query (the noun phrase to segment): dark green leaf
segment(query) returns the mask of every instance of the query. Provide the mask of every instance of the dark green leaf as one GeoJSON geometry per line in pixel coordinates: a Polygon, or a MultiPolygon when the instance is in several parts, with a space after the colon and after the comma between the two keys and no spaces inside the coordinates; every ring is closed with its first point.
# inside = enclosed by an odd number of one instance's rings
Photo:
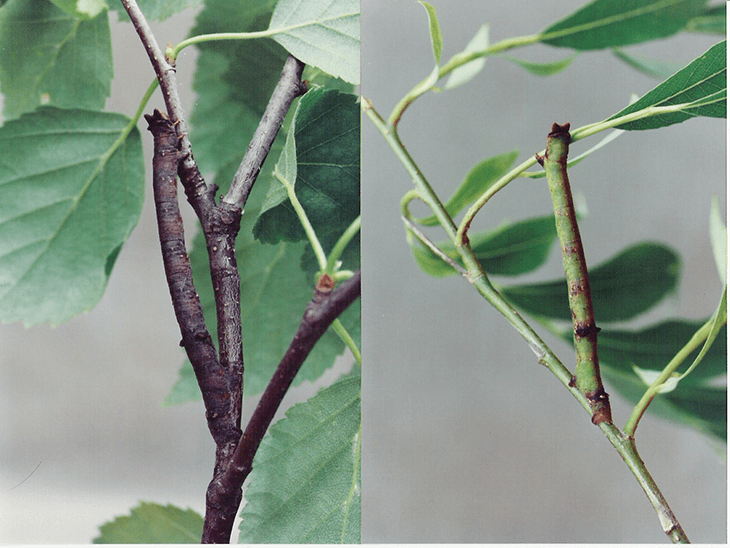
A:
{"type": "MultiPolygon", "coordinates": [[[[449,214],[454,217],[486,191],[506,173],[518,157],[519,152],[515,151],[491,157],[480,162],[471,169],[455,192],[446,202],[445,207],[449,214]]],[[[438,224],[438,220],[435,215],[416,221],[425,226],[434,226],[438,224]]]]}
{"type": "Polygon", "coordinates": [[[65,108],[102,109],[109,94],[113,70],[111,43],[108,15],[105,11],[93,19],[77,19],[55,6],[47,0],[10,0],[0,11],[0,86],[5,97],[4,114],[6,119],[15,118],[26,112],[32,111],[41,103],[65,108]]]}
{"type": "Polygon", "coordinates": [[[303,2],[299,0],[279,0],[271,19],[269,30],[282,30],[273,37],[292,54],[306,64],[315,66],[352,84],[360,84],[360,0],[331,0],[327,2],[303,2]]]}
{"type": "Polygon", "coordinates": [[[697,32],[717,34],[724,36],[726,33],[726,8],[725,3],[719,5],[707,6],[702,14],[690,20],[687,25],[683,30],[690,32],[697,32]]]}
{"type": "MultiPolygon", "coordinates": [[[[532,271],[544,263],[557,236],[553,215],[503,225],[495,230],[470,235],[472,248],[487,274],[513,276],[522,274],[532,271]]],[[[422,270],[434,277],[440,277],[456,274],[454,270],[429,250],[419,243],[412,248],[417,263],[422,270]]],[[[453,244],[449,242],[444,242],[438,245],[447,255],[461,264],[460,257],[453,244]]]]}
{"type": "Polygon", "coordinates": [[[360,376],[347,378],[321,391],[307,402],[295,405],[286,413],[286,417],[273,426],[263,441],[254,461],[250,484],[245,494],[247,503],[242,512],[240,542],[290,544],[308,543],[329,544],[356,544],[360,542],[361,491],[360,454],[361,441],[360,424],[360,376]]]}
{"type": "Polygon", "coordinates": [[[687,106],[678,111],[643,118],[617,126],[618,129],[631,130],[641,130],[654,129],[682,122],[692,117],[699,116],[726,118],[726,95],[727,91],[726,74],[726,42],[724,41],[713,46],[701,56],[639,99],[609,119],[610,120],[636,112],[649,107],[658,107],[687,104],[687,106]]]}
{"type": "Polygon", "coordinates": [[[75,18],[86,19],[94,18],[107,8],[105,0],[51,0],[56,6],[75,18]]]}
{"type": "Polygon", "coordinates": [[[118,114],[42,107],[4,125],[0,131],[0,320],[10,322],[22,319],[26,325],[49,321],[57,324],[94,307],[103,294],[114,259],[139,219],[144,198],[144,164],[139,132],[127,117],[118,114]]]}
{"type": "Polygon", "coordinates": [[[526,61],[507,56],[501,56],[505,59],[517,64],[532,74],[539,76],[549,76],[557,74],[561,72],[567,68],[577,56],[577,53],[568,58],[548,63],[538,63],[526,61]]]}
{"type": "Polygon", "coordinates": [[[659,61],[627,53],[626,51],[614,48],[613,52],[616,57],[635,69],[651,77],[661,80],[665,80],[682,68],[681,64],[670,61],[659,61]]]}
{"type": "MultiPolygon", "coordinates": [[[[296,147],[296,173],[295,192],[325,251],[329,252],[339,237],[360,213],[359,175],[360,165],[360,112],[355,96],[321,88],[311,90],[301,98],[290,132],[294,131],[294,140],[296,147]]],[[[306,238],[305,233],[283,189],[281,181],[274,179],[272,185],[254,229],[255,237],[265,243],[275,243],[282,240],[294,242],[306,238]]]]}
{"type": "Polygon", "coordinates": [[[595,0],[541,32],[541,41],[549,45],[574,48],[580,50],[591,50],[639,43],[673,35],[683,29],[692,18],[703,13],[705,1],[701,0],[595,0]]]}
{"type": "MultiPolygon", "coordinates": [[[[254,40],[205,42],[198,45],[200,52],[193,86],[199,97],[191,116],[191,139],[195,146],[196,158],[203,172],[215,172],[231,163],[239,163],[259,122],[281,73],[287,54],[285,49],[272,40],[254,40]]],[[[235,1],[225,0],[209,0],[198,17],[191,35],[226,32],[260,31],[267,26],[276,0],[235,1]]],[[[258,184],[272,171],[278,154],[269,153],[270,160],[264,165],[258,184]]],[[[277,138],[278,147],[284,140],[277,138]]]]}
{"type": "Polygon", "coordinates": [[[203,530],[203,518],[192,509],[184,510],[173,505],[163,506],[155,503],[141,502],[139,506],[132,509],[129,516],[120,516],[115,519],[100,526],[100,536],[94,539],[93,544],[199,544],[201,539],[203,530]]]}
{"type": "MultiPolygon", "coordinates": [[[[138,5],[148,21],[162,21],[175,14],[183,11],[187,9],[196,7],[202,4],[204,0],[137,0],[138,5]]],[[[128,22],[129,19],[123,7],[121,2],[111,0],[109,4],[110,9],[118,11],[119,16],[119,20],[128,22]]]]}
{"type": "MultiPolygon", "coordinates": [[[[588,270],[595,316],[597,323],[629,320],[653,307],[675,288],[678,278],[680,263],[679,257],[670,249],[660,244],[642,243],[627,249],[605,263],[588,270]]],[[[571,321],[571,314],[569,309],[567,282],[563,279],[551,282],[518,286],[506,286],[500,289],[503,295],[516,306],[533,315],[546,318],[571,321]]]]}
{"type": "MultiPolygon", "coordinates": [[[[237,241],[237,258],[241,280],[242,334],[245,366],[244,393],[246,397],[260,393],[264,389],[289,345],[301,320],[307,303],[312,298],[315,279],[300,270],[300,261],[305,244],[283,242],[277,245],[266,245],[254,240],[251,232],[265,189],[255,186],[246,207],[237,241]]],[[[195,236],[190,256],[196,287],[199,293],[208,327],[216,342],[216,314],[206,248],[202,235],[195,236]]],[[[343,353],[345,345],[330,328],[322,337],[312,351],[293,382],[295,386],[306,380],[315,380],[334,363],[335,358],[343,353]]],[[[180,372],[180,378],[164,402],[167,406],[200,399],[201,395],[190,364],[186,361],[180,372]]],[[[360,342],[360,309],[358,300],[339,317],[359,346],[360,342]]],[[[218,176],[223,181],[229,181],[236,166],[218,176]]]]}

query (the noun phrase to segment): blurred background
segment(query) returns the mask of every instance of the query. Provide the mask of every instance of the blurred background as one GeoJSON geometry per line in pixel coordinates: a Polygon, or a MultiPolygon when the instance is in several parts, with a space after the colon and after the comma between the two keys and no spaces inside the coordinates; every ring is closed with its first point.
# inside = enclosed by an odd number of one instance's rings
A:
{"type": "MultiPolygon", "coordinates": [[[[665,542],[657,517],[635,479],[584,411],[536,359],[519,334],[460,277],[432,279],[419,270],[411,256],[400,217],[399,200],[414,184],[370,120],[363,118],[363,359],[363,540],[373,542],[665,542]]],[[[706,319],[716,308],[721,291],[708,239],[708,217],[712,195],[725,204],[725,119],[697,119],[657,131],[625,133],[570,171],[572,190],[585,198],[589,214],[580,224],[589,264],[596,265],[637,241],[661,241],[678,250],[683,260],[680,290],[654,313],[631,325],[647,325],[671,316],[706,319]]],[[[518,164],[545,147],[545,137],[553,122],[571,122],[573,128],[604,119],[627,105],[633,92],[640,96],[659,84],[605,52],[580,54],[560,75],[540,78],[504,59],[490,58],[477,78],[457,89],[423,95],[408,108],[399,125],[399,136],[437,193],[446,200],[477,161],[519,148],[518,164]]],[[[692,542],[726,541],[726,463],[700,434],[647,415],[637,430],[637,447],[692,542]]],[[[430,73],[434,64],[425,9],[413,0],[363,0],[362,92],[385,118],[407,92],[430,73]]],[[[442,63],[463,49],[484,22],[490,24],[490,42],[537,33],[587,2],[579,0],[435,1],[444,41],[442,63]]],[[[545,179],[518,179],[497,194],[477,216],[472,230],[495,228],[500,222],[550,214],[552,205],[545,179]]],[[[682,34],[652,44],[627,48],[630,53],[687,64],[719,40],[718,36],[682,34]]],[[[508,55],[537,63],[569,58],[573,50],[537,45],[509,51],[508,55]]],[[[556,279],[564,276],[557,244],[547,265],[514,283],[556,279]]],[[[569,368],[575,367],[571,347],[545,334],[546,341],[569,368]]],[[[616,422],[623,426],[631,409],[608,385],[616,422]]],[[[571,158],[595,145],[603,136],[595,136],[571,146],[571,158]]],[[[413,214],[420,217],[427,212],[413,203],[413,214]]],[[[427,232],[437,241],[443,240],[443,231],[427,232]]]]}
{"type": "MultiPolygon", "coordinates": [[[[577,403],[535,359],[516,332],[460,278],[430,279],[413,263],[400,220],[399,199],[412,185],[404,170],[367,118],[363,120],[363,417],[363,542],[665,542],[654,511],[619,457],[577,403]]],[[[211,476],[214,449],[200,403],[161,408],[183,358],[161,263],[150,191],[140,223],[119,256],[104,298],[93,311],[57,327],[0,325],[0,543],[86,543],[98,535],[98,526],[145,500],[204,511],[204,491],[211,476]]],[[[699,119],[658,131],[627,133],[570,171],[573,188],[585,197],[590,215],[580,225],[591,263],[597,264],[635,241],[662,240],[684,257],[681,290],[641,324],[672,315],[702,319],[712,313],[721,290],[712,259],[707,230],[711,196],[725,203],[725,120],[699,119]]],[[[411,106],[400,125],[400,135],[436,190],[447,197],[476,162],[496,154],[520,148],[520,162],[542,148],[551,123],[570,121],[574,128],[606,117],[625,107],[632,92],[641,95],[657,84],[605,53],[580,55],[563,74],[541,79],[502,59],[491,59],[473,82],[443,94],[427,94],[411,106]]],[[[701,435],[647,415],[638,430],[638,448],[693,542],[726,542],[726,463],[701,435]]],[[[434,66],[425,11],[413,0],[362,0],[362,91],[383,115],[434,66]]],[[[444,60],[462,49],[485,21],[491,24],[491,41],[535,33],[584,3],[578,0],[434,1],[445,39],[444,60]]],[[[131,25],[113,24],[115,79],[108,109],[133,115],[154,73],[131,25]]],[[[477,229],[552,211],[545,180],[519,180],[501,192],[476,219],[477,229]]],[[[717,41],[717,37],[687,34],[629,50],[649,57],[689,62],[717,41]]],[[[180,42],[191,27],[196,13],[189,11],[152,26],[160,43],[180,42]]],[[[188,48],[177,61],[185,111],[191,112],[196,99],[190,85],[195,63],[195,48],[188,48]]],[[[569,57],[571,51],[535,46],[514,51],[514,57],[545,62],[569,57]]],[[[557,247],[547,266],[523,280],[556,279],[561,268],[557,247]]],[[[284,408],[315,393],[317,388],[306,382],[287,396],[284,408]]],[[[616,421],[622,424],[631,409],[616,396],[612,401],[616,421]]],[[[570,347],[545,336],[566,364],[572,363],[570,347]]],[[[329,383],[350,366],[344,359],[323,381],[329,383]]],[[[141,123],[148,167],[151,159],[151,140],[141,123]]],[[[573,155],[594,145],[600,137],[577,144],[573,155]]],[[[147,110],[163,105],[158,94],[147,110]]],[[[185,203],[186,227],[194,220],[185,203]]],[[[245,402],[249,416],[257,398],[245,402]]]]}

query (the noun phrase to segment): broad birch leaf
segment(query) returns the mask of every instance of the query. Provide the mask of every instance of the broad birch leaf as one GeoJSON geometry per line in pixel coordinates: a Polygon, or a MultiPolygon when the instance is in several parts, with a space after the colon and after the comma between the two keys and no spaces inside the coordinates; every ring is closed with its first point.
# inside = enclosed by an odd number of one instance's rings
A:
{"type": "Polygon", "coordinates": [[[47,321],[58,324],[94,307],[102,296],[118,253],[139,219],[144,197],[144,166],[140,135],[128,118],[120,114],[42,107],[0,127],[0,284],[0,320],[7,322],[22,320],[27,326],[47,321]]]}
{"type": "MultiPolygon", "coordinates": [[[[473,251],[487,273],[491,275],[515,276],[529,272],[537,268],[547,260],[551,248],[557,237],[553,215],[503,225],[495,230],[470,234],[470,239],[473,251]]],[[[455,270],[448,265],[414,238],[412,244],[412,250],[417,264],[426,273],[435,277],[442,277],[456,274],[455,270]]],[[[463,265],[458,252],[452,242],[442,242],[437,246],[458,263],[463,265]]]]}
{"type": "Polygon", "coordinates": [[[88,19],[96,17],[100,13],[107,8],[106,0],[51,0],[56,6],[75,18],[88,19]]]}
{"type": "MultiPolygon", "coordinates": [[[[453,70],[449,76],[443,89],[453,89],[466,83],[472,79],[485,67],[486,60],[483,56],[469,62],[453,70]]],[[[463,52],[464,54],[487,49],[489,42],[489,24],[483,24],[480,28],[477,33],[467,45],[463,52]]]]}
{"type": "Polygon", "coordinates": [[[129,516],[120,516],[100,526],[100,535],[92,541],[96,544],[199,544],[203,533],[203,518],[198,513],[191,509],[184,510],[173,505],[162,506],[156,503],[142,502],[138,506],[132,508],[129,516]]]}
{"type": "MultiPolygon", "coordinates": [[[[198,44],[199,54],[193,84],[198,97],[191,116],[191,139],[195,146],[195,153],[202,172],[217,172],[228,164],[240,162],[281,74],[288,53],[273,40],[225,40],[198,44]]],[[[228,32],[258,31],[265,27],[276,4],[276,0],[255,0],[246,2],[226,0],[209,0],[199,15],[191,35],[228,32]]],[[[272,171],[277,154],[271,152],[257,184],[272,171]]],[[[284,143],[280,134],[275,143],[276,149],[284,143]]]]}
{"type": "Polygon", "coordinates": [[[113,69],[110,32],[107,12],[103,12],[93,19],[78,19],[66,13],[47,0],[8,0],[0,12],[0,89],[5,97],[4,114],[6,119],[16,118],[23,113],[32,111],[41,103],[52,106],[98,110],[103,109],[106,99],[109,95],[113,69]]]}
{"type": "Polygon", "coordinates": [[[352,84],[360,84],[360,4],[358,0],[280,0],[277,4],[270,21],[269,30],[277,33],[273,38],[295,57],[305,63],[318,67],[327,72],[352,84]]]}
{"type": "MultiPolygon", "coordinates": [[[[162,21],[177,13],[179,13],[187,9],[197,7],[203,3],[203,0],[137,0],[138,5],[148,21],[162,21]]],[[[129,18],[120,1],[116,0],[108,0],[110,9],[118,11],[119,20],[129,22],[129,18]]]]}
{"type": "Polygon", "coordinates": [[[727,118],[726,97],[727,93],[726,68],[726,41],[722,41],[711,48],[684,68],[608,120],[615,119],[639,111],[648,107],[659,107],[675,105],[688,105],[679,111],[650,116],[616,126],[619,130],[643,130],[660,128],[682,122],[692,117],[701,116],[720,118],[727,118]]]}
{"type": "MultiPolygon", "coordinates": [[[[356,96],[322,88],[309,90],[300,100],[289,133],[293,135],[292,142],[296,147],[296,170],[295,193],[327,254],[339,237],[360,213],[360,112],[356,96]]],[[[254,228],[254,237],[265,243],[276,243],[283,240],[293,242],[303,240],[306,235],[279,181],[274,178],[270,190],[254,228]]],[[[355,269],[359,263],[359,253],[350,253],[346,268],[355,269]]],[[[356,238],[348,248],[355,248],[356,238]]]]}
{"type": "Polygon", "coordinates": [[[254,459],[251,482],[245,493],[247,503],[242,510],[239,543],[299,544],[304,543],[331,544],[360,544],[361,508],[361,483],[360,460],[361,447],[360,376],[346,378],[324,389],[305,403],[297,404],[286,413],[286,417],[274,425],[264,439],[254,459]]]}
{"type": "MultiPolygon", "coordinates": [[[[459,213],[478,198],[485,192],[507,172],[517,158],[519,151],[513,151],[488,158],[476,164],[468,173],[460,185],[444,205],[448,213],[453,217],[459,213]]],[[[417,221],[420,225],[433,226],[439,224],[435,214],[417,221]]]]}
{"type": "MultiPolygon", "coordinates": [[[[630,247],[606,262],[589,270],[589,276],[596,323],[629,320],[653,307],[676,287],[680,265],[680,260],[676,253],[663,245],[652,243],[642,243],[630,247]]],[[[559,320],[571,321],[571,314],[568,303],[568,290],[565,278],[551,282],[500,287],[503,296],[519,308],[535,316],[559,320]]]]}
{"type": "MultiPolygon", "coordinates": [[[[245,368],[244,379],[244,393],[246,397],[262,392],[287,349],[300,323],[307,303],[312,299],[315,280],[300,269],[300,259],[306,245],[302,242],[296,243],[282,242],[277,245],[262,244],[253,238],[252,229],[264,192],[264,188],[255,186],[248,202],[237,241],[237,260],[241,277],[242,334],[245,368]]],[[[216,345],[216,314],[207,251],[202,234],[196,234],[190,255],[196,287],[199,293],[208,328],[216,345]]],[[[293,382],[295,386],[306,380],[315,380],[334,364],[335,359],[345,351],[345,345],[330,328],[318,341],[293,382]]],[[[201,395],[190,362],[186,360],[180,371],[178,381],[165,400],[165,405],[175,405],[200,399],[201,395]]],[[[339,317],[359,346],[360,342],[360,309],[358,300],[339,317]]],[[[232,173],[219,174],[222,181],[230,180],[232,173]]]]}
{"type": "Polygon", "coordinates": [[[568,47],[580,50],[591,50],[640,43],[673,35],[683,29],[691,19],[704,12],[705,0],[595,0],[547,28],[541,34],[541,41],[552,46],[568,47]]]}

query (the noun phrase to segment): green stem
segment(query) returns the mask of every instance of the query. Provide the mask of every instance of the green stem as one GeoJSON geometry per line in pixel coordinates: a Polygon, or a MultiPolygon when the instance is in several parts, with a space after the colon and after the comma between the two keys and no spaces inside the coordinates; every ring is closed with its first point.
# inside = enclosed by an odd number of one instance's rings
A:
{"type": "Polygon", "coordinates": [[[359,366],[362,367],[362,358],[359,349],[350,334],[342,324],[339,319],[335,319],[332,324],[332,327],[337,334],[350,350],[359,366]]]}
{"type": "Polygon", "coordinates": [[[563,126],[554,123],[548,137],[545,155],[538,161],[544,165],[554,206],[557,233],[560,241],[564,268],[568,285],[569,304],[573,319],[574,333],[574,343],[576,354],[576,385],[591,403],[594,423],[612,422],[610,404],[601,380],[598,358],[597,343],[598,330],[595,324],[588,272],[567,172],[567,159],[571,137],[569,131],[570,123],[563,126]]]}
{"type": "Polygon", "coordinates": [[[420,82],[399,101],[388,118],[389,125],[396,127],[408,106],[419,97],[432,89],[435,83],[452,72],[457,68],[477,59],[519,47],[533,44],[540,41],[542,35],[531,35],[506,39],[496,43],[483,50],[467,52],[461,52],[455,55],[446,63],[438,68],[438,75],[435,79],[432,74],[420,82]]]}
{"type": "Polygon", "coordinates": [[[331,276],[335,277],[338,266],[339,260],[345,248],[360,230],[361,224],[361,216],[358,216],[343,233],[333,247],[328,258],[326,263],[325,272],[331,276]]]}

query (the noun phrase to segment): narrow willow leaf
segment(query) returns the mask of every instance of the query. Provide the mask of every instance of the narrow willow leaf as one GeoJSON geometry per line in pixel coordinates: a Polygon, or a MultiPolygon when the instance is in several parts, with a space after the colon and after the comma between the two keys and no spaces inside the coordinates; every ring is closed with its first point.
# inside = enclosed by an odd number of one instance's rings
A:
{"type": "MultiPolygon", "coordinates": [[[[238,266],[242,274],[241,287],[242,335],[245,365],[244,382],[244,393],[246,397],[262,392],[289,345],[301,320],[307,303],[313,297],[314,279],[302,271],[299,264],[305,244],[282,242],[277,245],[265,245],[253,239],[252,228],[265,194],[265,188],[255,186],[247,204],[236,245],[238,266]]],[[[190,256],[193,273],[208,327],[216,344],[216,313],[206,247],[202,234],[196,234],[190,256]]],[[[345,345],[331,329],[321,337],[292,383],[296,386],[305,380],[315,380],[334,364],[335,359],[345,351],[345,345]]],[[[165,400],[164,405],[175,405],[200,399],[201,395],[190,363],[186,360],[180,370],[179,379],[165,400]]],[[[339,317],[359,346],[360,342],[359,301],[351,306],[339,317]]],[[[232,166],[229,170],[219,173],[215,180],[230,181],[237,166],[232,166]]],[[[225,192],[225,182],[220,191],[225,192]]]]}
{"type": "Polygon", "coordinates": [[[110,30],[107,12],[103,12],[93,19],[77,19],[45,0],[10,0],[0,11],[0,88],[5,97],[4,114],[6,119],[15,118],[26,112],[32,111],[40,104],[65,108],[77,108],[97,110],[103,109],[106,99],[110,94],[113,71],[110,30]]]}
{"type": "MultiPolygon", "coordinates": [[[[453,70],[449,76],[443,89],[453,89],[466,83],[472,79],[482,70],[485,65],[486,60],[483,56],[461,66],[453,70]]],[[[465,48],[462,53],[467,53],[484,50],[489,46],[489,24],[483,24],[475,35],[465,48]]]]}
{"type": "Polygon", "coordinates": [[[683,30],[691,32],[711,33],[726,36],[726,8],[723,3],[722,5],[707,6],[702,14],[690,20],[683,30]]]}
{"type": "MultiPolygon", "coordinates": [[[[179,13],[188,9],[197,7],[204,3],[203,0],[137,0],[138,5],[148,21],[162,21],[177,13],[179,13]]],[[[115,1],[109,1],[109,9],[118,11],[119,20],[129,22],[129,18],[121,2],[115,1]]],[[[85,0],[79,0],[80,3],[85,0]]]]}
{"type": "Polygon", "coordinates": [[[129,516],[120,516],[100,526],[100,536],[92,540],[96,544],[199,544],[203,533],[203,518],[192,509],[184,510],[173,505],[163,506],[155,503],[141,502],[138,506],[132,508],[129,516]]]}
{"type": "Polygon", "coordinates": [[[717,198],[713,196],[709,222],[710,227],[709,229],[713,255],[721,282],[725,284],[727,275],[727,230],[722,218],[717,198]]]}
{"type": "Polygon", "coordinates": [[[274,38],[294,56],[304,63],[318,67],[331,74],[353,84],[360,84],[360,4],[358,0],[330,0],[326,2],[317,2],[298,0],[281,0],[276,4],[268,30],[277,32],[274,38]]]}
{"type": "MultiPolygon", "coordinates": [[[[473,251],[487,273],[491,275],[515,276],[529,272],[541,266],[547,259],[551,248],[557,237],[553,216],[546,216],[503,225],[495,230],[470,234],[470,239],[473,251]]],[[[414,242],[412,249],[417,265],[428,274],[435,277],[441,277],[456,274],[455,270],[445,263],[436,255],[419,243],[414,242]]],[[[437,246],[453,259],[463,266],[458,252],[452,242],[443,242],[437,246]]]]}
{"type": "Polygon", "coordinates": [[[595,0],[541,32],[541,41],[552,46],[568,47],[580,50],[593,50],[639,43],[673,35],[683,29],[691,19],[703,13],[705,0],[595,0]]]}
{"type": "Polygon", "coordinates": [[[25,115],[0,127],[0,266],[0,320],[7,322],[23,320],[26,326],[48,321],[56,325],[94,307],[102,296],[112,268],[120,249],[139,219],[144,198],[144,164],[139,132],[126,116],[110,113],[41,107],[33,113],[25,115]]]}
{"type": "Polygon", "coordinates": [[[660,107],[676,105],[687,105],[678,111],[643,118],[617,126],[617,128],[627,130],[641,130],[654,129],[682,122],[692,117],[699,116],[726,118],[726,96],[727,92],[726,73],[726,42],[724,41],[715,45],[684,68],[608,120],[615,119],[651,107],[660,107]]]}
{"type": "MultiPolygon", "coordinates": [[[[191,140],[195,145],[196,157],[202,172],[217,172],[232,163],[239,163],[257,126],[280,76],[287,54],[286,50],[273,40],[225,40],[197,44],[199,51],[193,86],[198,96],[191,117],[191,140]]],[[[242,9],[239,4],[225,0],[208,0],[198,17],[191,35],[262,30],[269,22],[276,0],[255,0],[242,9]]],[[[258,181],[259,185],[271,175],[286,133],[280,131],[272,151],[263,167],[258,181]]]]}
{"type": "MultiPolygon", "coordinates": [[[[296,148],[296,173],[295,192],[326,253],[330,251],[340,236],[360,213],[360,111],[356,96],[322,88],[311,90],[301,98],[290,129],[296,148]]],[[[275,179],[254,228],[255,237],[265,243],[275,243],[283,240],[293,242],[304,239],[306,235],[286,196],[280,189],[281,183],[275,179]]],[[[355,270],[359,264],[359,239],[354,239],[348,248],[346,267],[355,270]]]]}
{"type": "Polygon", "coordinates": [[[254,460],[250,484],[245,494],[247,504],[242,510],[239,543],[294,544],[306,543],[327,544],[360,544],[361,487],[360,458],[361,437],[360,428],[360,377],[349,377],[323,390],[306,402],[294,406],[286,413],[286,417],[274,425],[263,440],[254,460]]]}
{"type": "Polygon", "coordinates": [[[436,63],[436,66],[440,64],[441,57],[443,46],[443,39],[438,20],[436,11],[433,5],[422,1],[418,1],[426,10],[429,21],[429,28],[433,52],[436,63]]]}
{"type": "MultiPolygon", "coordinates": [[[[588,271],[589,275],[594,310],[597,323],[629,320],[653,307],[675,288],[678,280],[680,261],[675,252],[660,244],[642,243],[627,249],[608,261],[588,271]]],[[[505,286],[500,289],[503,295],[517,307],[535,316],[559,320],[572,321],[568,303],[568,290],[565,279],[550,282],[517,286],[505,286]]]]}
{"type": "MultiPolygon", "coordinates": [[[[657,371],[642,369],[636,366],[633,366],[634,371],[645,384],[648,388],[658,379],[662,372],[657,371]]],[[[672,391],[678,386],[679,380],[679,374],[674,373],[662,384],[657,393],[660,394],[668,393],[672,391]]]]}
{"type": "Polygon", "coordinates": [[[532,74],[539,76],[549,76],[557,74],[566,69],[573,61],[577,57],[578,53],[575,54],[565,59],[547,63],[538,63],[526,61],[507,56],[501,56],[502,58],[510,61],[520,66],[532,74]]]}
{"type": "MultiPolygon", "coordinates": [[[[486,191],[506,173],[513,164],[519,155],[519,151],[513,151],[488,158],[475,165],[468,173],[465,178],[453,194],[445,204],[446,211],[453,217],[458,214],[486,191]]],[[[416,221],[425,226],[434,226],[438,224],[438,220],[434,215],[416,221]]]]}
{"type": "Polygon", "coordinates": [[[680,379],[686,378],[691,373],[692,373],[705,356],[709,349],[713,344],[720,330],[727,322],[727,287],[725,287],[719,304],[712,318],[712,324],[708,335],[699,353],[692,363],[681,376],[680,379]]]}
{"type": "Polygon", "coordinates": [[[617,58],[626,63],[633,68],[653,78],[664,80],[668,78],[682,68],[681,64],[670,61],[659,61],[636,55],[630,54],[623,50],[614,47],[613,53],[617,58]]]}
{"type": "MultiPolygon", "coordinates": [[[[592,153],[600,149],[614,140],[624,132],[621,130],[614,130],[607,135],[591,148],[575,157],[571,160],[567,162],[567,167],[570,168],[579,163],[592,153]]],[[[522,175],[533,179],[542,178],[546,176],[545,170],[538,171],[525,173],[522,175]]],[[[577,200],[576,196],[573,198],[577,200]]]]}

